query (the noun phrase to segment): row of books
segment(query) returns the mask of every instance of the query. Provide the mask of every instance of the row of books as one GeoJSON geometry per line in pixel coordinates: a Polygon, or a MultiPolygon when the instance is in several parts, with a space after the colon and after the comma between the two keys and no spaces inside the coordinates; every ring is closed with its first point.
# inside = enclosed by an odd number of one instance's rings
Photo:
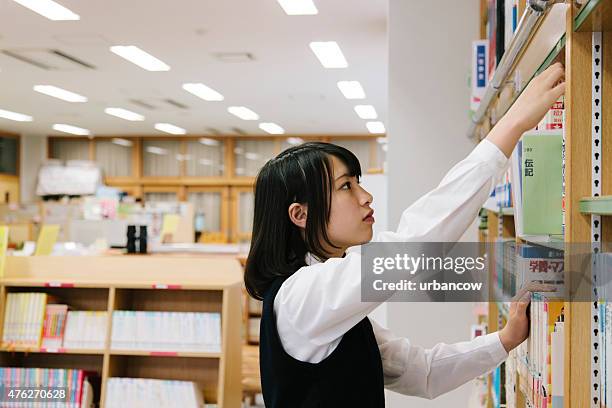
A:
{"type": "Polygon", "coordinates": [[[67,408],[90,408],[94,400],[94,386],[99,390],[100,380],[98,374],[78,369],[22,368],[18,367],[0,367],[0,385],[4,390],[4,394],[0,402],[0,406],[5,407],[49,406],[67,408]],[[44,396],[40,395],[36,398],[32,398],[20,399],[18,394],[9,396],[10,388],[16,389],[31,388],[37,388],[47,391],[44,396]],[[11,403],[10,399],[15,399],[11,403]]]}
{"type": "Polygon", "coordinates": [[[107,312],[99,311],[72,311],[67,304],[55,303],[57,299],[45,293],[7,293],[2,342],[4,347],[20,347],[54,349],[61,348],[88,349],[103,349],[107,330],[107,312]]]}
{"type": "Polygon", "coordinates": [[[492,276],[500,298],[494,299],[498,301],[508,300],[514,296],[521,287],[530,282],[543,282],[558,286],[558,291],[562,291],[564,280],[564,266],[565,260],[563,251],[542,246],[523,243],[516,243],[514,239],[497,238],[493,250],[494,258],[492,276]]]}
{"type": "Polygon", "coordinates": [[[471,76],[472,88],[471,110],[476,112],[481,99],[484,95],[484,90],[488,84],[505,51],[512,40],[518,26],[519,18],[519,0],[488,0],[486,13],[487,17],[486,30],[487,39],[473,42],[473,67],[471,76]]]}
{"type": "Polygon", "coordinates": [[[152,407],[163,408],[173,408],[177,407],[186,408],[201,408],[204,404],[204,398],[196,383],[192,382],[134,378],[125,378],[115,377],[108,379],[107,383],[106,398],[106,406],[116,408],[152,407]]]}
{"type": "Polygon", "coordinates": [[[111,345],[113,349],[167,351],[216,352],[221,352],[221,317],[219,313],[169,312],[125,311],[113,311],[111,345]]]}

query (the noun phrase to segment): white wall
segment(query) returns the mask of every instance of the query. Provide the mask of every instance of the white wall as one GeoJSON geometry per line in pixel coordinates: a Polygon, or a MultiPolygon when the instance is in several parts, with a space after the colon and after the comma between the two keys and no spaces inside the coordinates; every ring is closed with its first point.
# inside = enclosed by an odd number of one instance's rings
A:
{"type": "Polygon", "coordinates": [[[23,134],[21,138],[20,183],[20,196],[22,203],[30,203],[38,200],[35,194],[36,188],[38,170],[40,166],[47,157],[47,143],[46,136],[42,135],[28,134],[23,134]]]}
{"type": "MultiPolygon", "coordinates": [[[[467,138],[469,95],[467,76],[469,72],[471,41],[478,37],[479,0],[440,0],[436,1],[390,0],[389,7],[389,107],[388,126],[389,226],[396,226],[404,208],[436,185],[453,164],[465,157],[474,146],[467,138]]],[[[469,326],[475,321],[471,311],[472,305],[467,303],[444,304],[390,303],[388,307],[388,325],[396,334],[407,337],[415,344],[429,347],[440,341],[453,342],[469,339],[469,326]]],[[[462,408],[467,406],[472,386],[470,384],[432,401],[389,393],[388,404],[389,408],[410,407],[462,408]]],[[[477,240],[474,224],[469,235],[469,240],[477,240]]]]}

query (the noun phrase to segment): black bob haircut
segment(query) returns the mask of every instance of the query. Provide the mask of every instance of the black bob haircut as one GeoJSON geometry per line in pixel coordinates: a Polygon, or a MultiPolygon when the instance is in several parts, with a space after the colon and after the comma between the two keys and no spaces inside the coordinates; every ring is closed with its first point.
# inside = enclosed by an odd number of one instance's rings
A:
{"type": "Polygon", "coordinates": [[[334,186],[332,156],[342,161],[347,167],[349,176],[361,177],[361,168],[357,157],[347,149],[333,144],[318,142],[309,142],[287,149],[266,163],[259,172],[255,182],[254,215],[251,245],[245,267],[245,284],[248,292],[252,297],[261,300],[269,286],[278,277],[288,277],[305,264],[305,256],[309,252],[321,260],[327,259],[321,242],[336,248],[328,237],[327,230],[331,207],[331,197],[334,186]],[[303,237],[299,229],[289,218],[288,209],[292,203],[299,203],[308,205],[308,214],[303,237]]]}

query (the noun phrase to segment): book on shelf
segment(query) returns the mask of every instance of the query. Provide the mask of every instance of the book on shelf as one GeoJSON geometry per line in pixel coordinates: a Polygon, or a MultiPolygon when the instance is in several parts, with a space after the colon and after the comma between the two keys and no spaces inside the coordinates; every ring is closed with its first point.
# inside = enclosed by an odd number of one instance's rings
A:
{"type": "Polygon", "coordinates": [[[112,329],[111,348],[117,350],[134,350],[183,352],[221,352],[221,318],[220,313],[172,312],[130,311],[114,311],[112,318],[112,329]]]}
{"type": "Polygon", "coordinates": [[[40,347],[42,337],[43,325],[45,314],[45,309],[50,298],[46,293],[8,293],[6,297],[5,319],[3,329],[3,347],[31,347],[36,348],[40,347]]]}
{"type": "Polygon", "coordinates": [[[489,83],[489,50],[489,42],[486,40],[478,40],[472,42],[472,60],[471,83],[471,92],[470,109],[473,113],[478,110],[481,101],[484,96],[487,87],[489,83]]]}
{"type": "Polygon", "coordinates": [[[4,322],[2,344],[3,348],[22,347],[36,349],[56,350],[60,348],[89,349],[103,349],[105,343],[107,320],[107,312],[97,311],[71,311],[69,305],[59,303],[58,299],[45,293],[26,292],[22,293],[8,293],[6,299],[5,317],[4,322]]]}
{"type": "Polygon", "coordinates": [[[70,408],[88,408],[93,407],[99,393],[100,385],[100,376],[96,373],[78,369],[22,368],[24,367],[0,367],[0,377],[2,380],[2,386],[8,388],[26,388],[57,389],[61,402],[48,402],[16,403],[9,406],[54,406],[70,408]],[[64,399],[61,395],[65,395],[64,399]]]}
{"type": "Polygon", "coordinates": [[[106,406],[116,408],[148,407],[167,408],[173,408],[177,407],[186,408],[199,408],[204,406],[204,398],[202,393],[194,382],[184,381],[152,379],[112,377],[108,379],[106,391],[106,406]]]}
{"type": "Polygon", "coordinates": [[[504,25],[505,31],[505,48],[507,49],[517,29],[519,20],[518,11],[519,13],[519,0],[505,0],[505,14],[504,12],[505,21],[504,25]]]}
{"type": "Polygon", "coordinates": [[[63,343],[63,348],[80,349],[103,349],[105,346],[106,334],[107,330],[108,312],[104,311],[67,311],[67,320],[63,343]]]}

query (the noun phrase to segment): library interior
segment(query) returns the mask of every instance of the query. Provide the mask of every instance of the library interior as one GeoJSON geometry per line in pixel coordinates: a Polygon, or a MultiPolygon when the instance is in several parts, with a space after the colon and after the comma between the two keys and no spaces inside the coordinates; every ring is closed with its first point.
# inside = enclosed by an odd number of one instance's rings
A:
{"type": "MultiPolygon", "coordinates": [[[[612,160],[612,7],[612,0],[443,0],[435,2],[408,0],[201,0],[159,1],[0,0],[0,407],[130,408],[134,407],[195,408],[391,407],[456,408],[602,408],[612,405],[612,357],[607,359],[608,343],[612,347],[612,282],[612,160]],[[365,297],[367,268],[369,241],[469,243],[483,268],[474,273],[487,282],[480,299],[410,300],[411,293],[374,302],[365,297]],[[540,115],[533,107],[558,90],[540,115]],[[538,119],[523,130],[515,118],[538,119]],[[519,341],[508,341],[509,334],[520,332],[519,341]]],[[[395,292],[410,286],[380,282],[376,285],[395,292]]]]}

